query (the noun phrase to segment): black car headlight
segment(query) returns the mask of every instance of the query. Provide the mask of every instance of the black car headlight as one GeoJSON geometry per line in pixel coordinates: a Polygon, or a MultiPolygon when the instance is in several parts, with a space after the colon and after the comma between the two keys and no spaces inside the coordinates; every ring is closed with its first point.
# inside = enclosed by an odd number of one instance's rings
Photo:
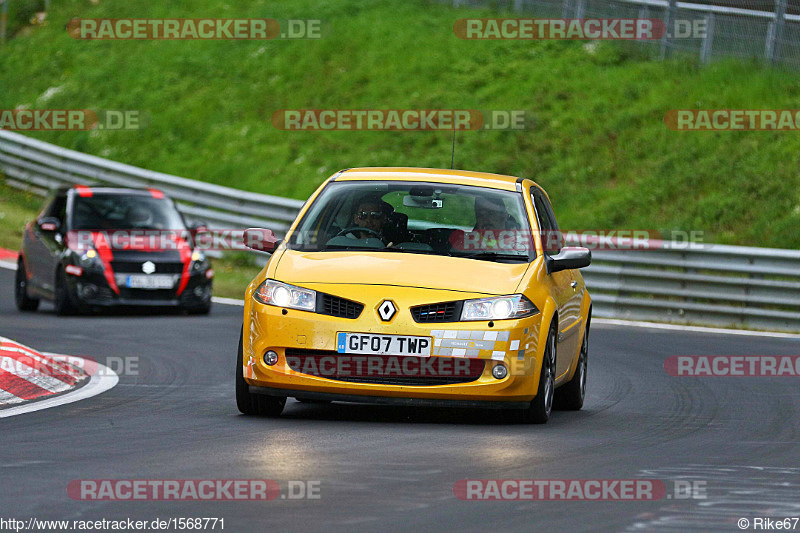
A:
{"type": "Polygon", "coordinates": [[[463,301],[461,317],[460,321],[474,321],[516,319],[534,315],[539,312],[535,305],[527,298],[521,294],[468,300],[463,301]]]}
{"type": "Polygon", "coordinates": [[[209,269],[209,264],[204,253],[200,251],[196,250],[192,254],[191,258],[192,262],[192,266],[191,269],[194,271],[203,271],[209,269]]]}
{"type": "Polygon", "coordinates": [[[96,250],[91,248],[82,253],[78,252],[77,254],[78,258],[78,262],[81,267],[88,270],[103,270],[103,264],[96,250]]]}
{"type": "Polygon", "coordinates": [[[263,282],[257,289],[253,295],[255,299],[261,303],[274,306],[314,312],[316,309],[316,291],[302,288],[291,285],[274,280],[268,279],[263,282]]]}

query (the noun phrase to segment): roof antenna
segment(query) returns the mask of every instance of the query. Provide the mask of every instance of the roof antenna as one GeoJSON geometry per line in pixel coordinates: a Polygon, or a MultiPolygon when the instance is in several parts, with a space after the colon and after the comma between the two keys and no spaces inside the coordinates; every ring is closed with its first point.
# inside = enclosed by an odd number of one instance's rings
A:
{"type": "Polygon", "coordinates": [[[454,120],[453,135],[452,144],[451,165],[451,170],[454,169],[454,157],[455,147],[456,129],[455,122],[454,120]]]}

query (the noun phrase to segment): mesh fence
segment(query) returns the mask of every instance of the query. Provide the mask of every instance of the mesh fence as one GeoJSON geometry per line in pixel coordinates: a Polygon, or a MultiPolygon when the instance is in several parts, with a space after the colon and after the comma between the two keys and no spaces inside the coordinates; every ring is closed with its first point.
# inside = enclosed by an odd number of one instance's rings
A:
{"type": "Polygon", "coordinates": [[[440,2],[467,8],[487,8],[521,17],[578,19],[618,18],[658,19],[664,22],[666,33],[662,39],[641,41],[642,46],[649,47],[657,57],[664,58],[679,54],[691,54],[706,62],[718,57],[756,58],[765,62],[800,68],[800,0],[730,0],[687,2],[679,2],[672,0],[439,0],[440,2]],[[688,28],[700,29],[688,35],[688,28]]]}

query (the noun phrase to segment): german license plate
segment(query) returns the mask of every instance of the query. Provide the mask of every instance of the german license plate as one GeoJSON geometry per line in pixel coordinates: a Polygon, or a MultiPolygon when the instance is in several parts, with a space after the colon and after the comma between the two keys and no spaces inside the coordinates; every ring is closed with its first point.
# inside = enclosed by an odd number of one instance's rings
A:
{"type": "Polygon", "coordinates": [[[171,289],[174,285],[173,277],[168,275],[133,275],[127,276],[126,283],[127,288],[144,289],[171,289]]]}
{"type": "Polygon", "coordinates": [[[359,333],[352,333],[338,332],[337,337],[337,353],[381,355],[392,355],[428,357],[432,354],[432,343],[430,337],[425,337],[394,335],[383,335],[359,333]]]}

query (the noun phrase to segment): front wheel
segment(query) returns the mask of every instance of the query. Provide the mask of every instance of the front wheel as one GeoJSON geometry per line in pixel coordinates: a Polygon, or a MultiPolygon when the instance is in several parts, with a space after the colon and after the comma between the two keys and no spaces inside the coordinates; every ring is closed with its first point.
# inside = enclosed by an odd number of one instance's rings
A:
{"type": "Polygon", "coordinates": [[[55,298],[54,304],[56,313],[59,316],[67,316],[77,314],[78,310],[70,294],[63,269],[59,268],[56,275],[55,298]]]}
{"type": "Polygon", "coordinates": [[[558,389],[555,399],[557,408],[565,410],[580,410],[583,406],[585,398],[587,377],[588,361],[588,345],[589,323],[587,322],[579,356],[578,364],[572,379],[566,384],[558,389]]]}
{"type": "Polygon", "coordinates": [[[243,371],[243,344],[242,333],[240,333],[240,337],[236,362],[236,371],[235,378],[237,407],[242,414],[249,415],[257,415],[271,417],[278,417],[282,412],[286,402],[286,398],[274,397],[263,395],[249,393],[249,386],[244,378],[243,371]]]}
{"type": "Polygon", "coordinates": [[[531,401],[529,407],[521,411],[521,419],[522,423],[542,424],[548,421],[552,410],[555,386],[556,352],[556,325],[553,324],[548,335],[545,348],[537,393],[536,397],[531,401]]]}
{"type": "Polygon", "coordinates": [[[20,256],[15,277],[15,302],[19,311],[34,311],[39,307],[40,300],[31,298],[28,295],[28,279],[24,261],[20,256]]]}

